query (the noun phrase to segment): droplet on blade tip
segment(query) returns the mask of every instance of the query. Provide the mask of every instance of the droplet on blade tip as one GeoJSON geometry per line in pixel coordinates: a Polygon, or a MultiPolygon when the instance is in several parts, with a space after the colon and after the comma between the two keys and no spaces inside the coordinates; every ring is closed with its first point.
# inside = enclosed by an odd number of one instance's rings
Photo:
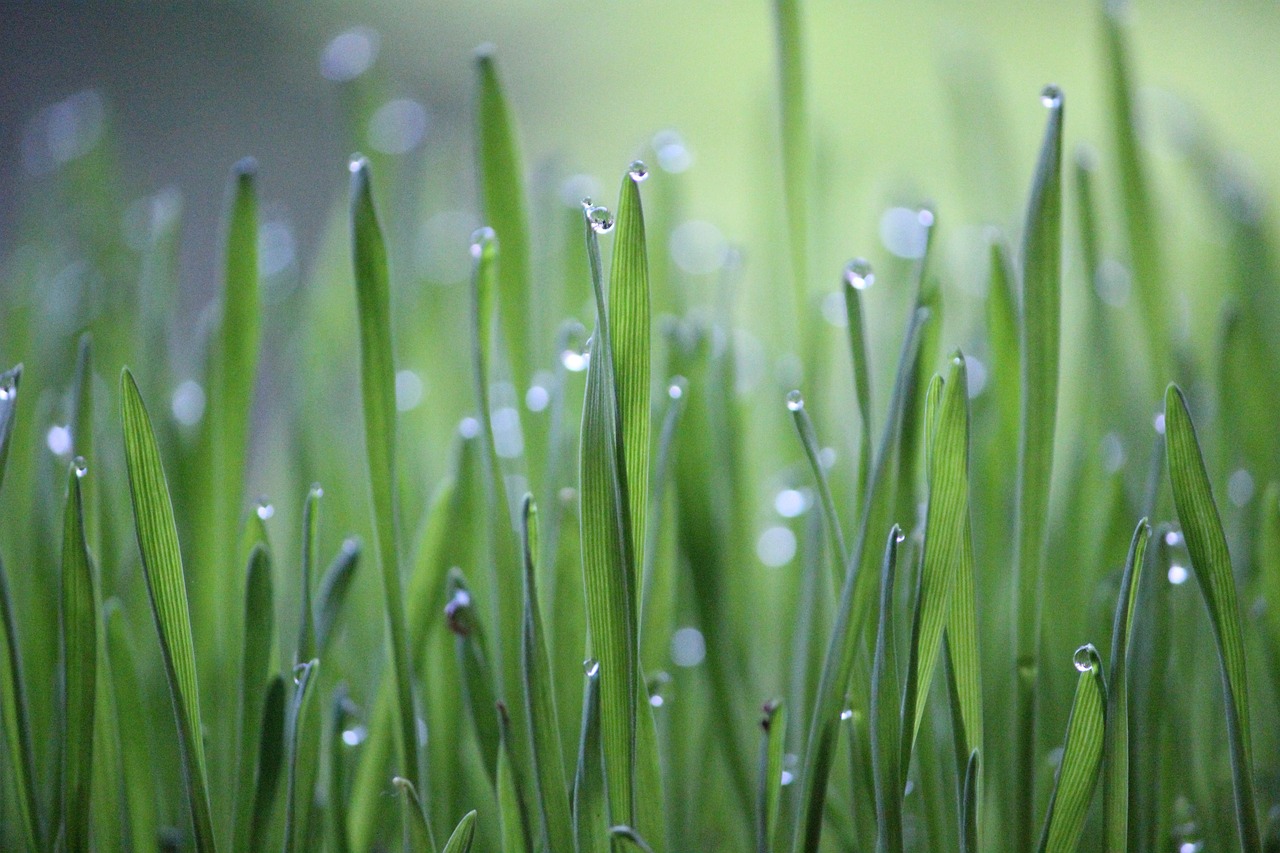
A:
{"type": "Polygon", "coordinates": [[[802,393],[797,389],[793,389],[787,393],[786,398],[785,397],[787,409],[792,412],[797,412],[803,409],[805,405],[802,393]]]}

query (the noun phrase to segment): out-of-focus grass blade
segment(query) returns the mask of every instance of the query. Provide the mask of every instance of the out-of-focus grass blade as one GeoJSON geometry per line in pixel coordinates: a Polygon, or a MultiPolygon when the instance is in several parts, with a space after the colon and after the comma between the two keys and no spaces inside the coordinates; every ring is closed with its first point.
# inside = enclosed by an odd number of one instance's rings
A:
{"type": "Polygon", "coordinates": [[[961,853],[979,853],[978,807],[980,768],[980,753],[975,749],[970,753],[963,782],[961,806],[960,840],[961,844],[960,849],[961,853]]]}
{"type": "Polygon", "coordinates": [[[793,417],[800,440],[816,482],[822,509],[822,517],[830,543],[832,557],[833,587],[838,589],[849,563],[849,557],[842,528],[824,467],[821,463],[819,443],[811,420],[807,412],[804,399],[797,389],[787,394],[786,404],[793,417]]]}
{"type": "Polygon", "coordinates": [[[1150,534],[1150,526],[1144,517],[1139,523],[1133,535],[1124,570],[1113,625],[1110,666],[1111,675],[1108,694],[1105,754],[1106,766],[1103,784],[1104,799],[1105,842],[1108,853],[1125,853],[1129,848],[1129,720],[1128,681],[1128,649],[1147,544],[1150,534]]]}
{"type": "Polygon", "coordinates": [[[625,825],[610,826],[609,833],[612,838],[625,843],[618,846],[622,847],[629,847],[644,853],[654,853],[653,847],[633,828],[625,825]]]}
{"type": "Polygon", "coordinates": [[[197,678],[184,575],[172,506],[153,428],[133,377],[126,367],[121,378],[121,410],[130,489],[137,537],[146,583],[159,636],[186,769],[189,806],[194,827],[196,848],[203,853],[216,850],[211,820],[197,678]]]}
{"type": "MultiPolygon", "coordinates": [[[[92,341],[90,333],[84,332],[79,341],[74,378],[71,390],[72,411],[71,416],[72,429],[73,453],[90,463],[95,463],[94,440],[94,403],[93,386],[94,382],[92,341]]],[[[102,554],[100,537],[98,491],[95,477],[81,483],[84,514],[85,538],[91,553],[102,554]]]]}
{"type": "Polygon", "coordinates": [[[413,783],[402,777],[394,777],[392,781],[401,795],[403,836],[403,853],[434,853],[435,847],[424,814],[423,806],[413,783]]]}
{"type": "Polygon", "coordinates": [[[325,816],[328,840],[332,853],[346,853],[351,849],[347,826],[347,804],[346,783],[348,758],[345,753],[344,734],[351,722],[355,707],[349,697],[345,686],[340,684],[334,693],[330,712],[329,763],[325,816]]]}
{"type": "Polygon", "coordinates": [[[255,779],[257,774],[262,722],[261,711],[266,693],[272,654],[275,644],[274,599],[270,554],[264,544],[254,545],[249,559],[246,580],[245,609],[245,634],[242,658],[239,698],[240,730],[238,779],[235,797],[234,850],[247,849],[255,798],[255,779]]]}
{"type": "Polygon", "coordinates": [[[245,850],[259,850],[264,848],[275,808],[275,803],[278,793],[280,775],[286,756],[286,717],[285,680],[281,675],[274,675],[269,682],[262,708],[258,755],[255,762],[257,771],[254,783],[253,805],[248,834],[249,842],[245,850]]]}
{"type": "Polygon", "coordinates": [[[458,824],[442,849],[442,853],[470,853],[475,833],[475,826],[477,818],[477,812],[472,810],[465,815],[458,824]]]}
{"type": "Polygon", "coordinates": [[[608,828],[600,717],[599,666],[596,661],[590,660],[585,663],[586,677],[579,754],[573,792],[574,833],[577,853],[606,853],[611,849],[607,833],[608,828]]]}
{"type": "Polygon", "coordinates": [[[408,655],[398,552],[395,447],[395,381],[391,332],[389,277],[385,244],[373,202],[368,161],[359,156],[351,161],[351,214],[354,268],[361,347],[361,380],[365,434],[375,531],[375,558],[381,570],[394,683],[396,687],[400,774],[416,784],[420,778],[416,738],[415,707],[408,655]]]}
{"type": "Polygon", "coordinates": [[[320,655],[325,653],[334,634],[338,620],[359,564],[362,543],[352,536],[344,541],[338,553],[330,563],[322,578],[316,599],[314,616],[316,649],[320,655]]]}
{"type": "Polygon", "coordinates": [[[796,853],[816,853],[820,841],[828,783],[845,696],[875,590],[864,560],[871,530],[888,527],[892,503],[892,469],[911,372],[918,352],[920,331],[929,314],[928,309],[917,309],[911,314],[900,354],[894,388],[874,467],[868,480],[857,544],[848,561],[830,641],[824,660],[805,748],[798,816],[792,849],[796,853]]]}
{"type": "Polygon", "coordinates": [[[90,811],[97,660],[97,596],[94,572],[85,536],[83,501],[80,482],[86,471],[84,459],[77,457],[71,465],[63,526],[61,615],[63,640],[63,688],[62,785],[61,808],[63,821],[62,840],[65,849],[74,853],[90,850],[90,811]]]}
{"type": "Polygon", "coordinates": [[[779,822],[781,802],[787,715],[783,700],[770,700],[764,705],[761,726],[764,733],[761,750],[757,824],[757,853],[771,853],[775,848],[779,822]]]}
{"type": "Polygon", "coordinates": [[[775,30],[778,54],[778,74],[783,176],[792,278],[794,291],[797,329],[803,326],[806,310],[810,182],[812,155],[806,108],[806,96],[799,0],[774,0],[775,30]]]}
{"type": "Polygon", "coordinates": [[[1048,525],[1049,495],[1052,473],[1059,372],[1061,244],[1061,147],[1063,123],[1063,95],[1051,85],[1040,95],[1049,113],[1029,201],[1023,238],[1020,345],[1021,359],[1021,396],[1014,553],[1016,689],[1015,730],[1015,780],[1012,793],[1013,849],[1029,850],[1033,842],[1033,826],[1035,767],[1035,699],[1038,676],[1039,598],[1048,525]]]}
{"type": "Polygon", "coordinates": [[[537,511],[530,495],[525,495],[522,507],[522,536],[524,571],[524,598],[523,667],[525,675],[525,698],[528,708],[534,774],[547,843],[552,850],[572,850],[574,842],[567,783],[562,762],[563,751],[553,689],[552,679],[536,585],[538,543],[537,528],[537,511]]]}
{"type": "Polygon", "coordinates": [[[299,624],[299,635],[295,663],[302,663],[316,656],[317,638],[314,616],[312,588],[318,541],[318,512],[320,499],[323,495],[323,489],[317,484],[312,486],[304,502],[303,511],[303,528],[301,554],[301,610],[299,624]]]}
{"type": "Polygon", "coordinates": [[[0,485],[2,485],[8,456],[11,435],[14,422],[17,402],[23,368],[23,364],[19,364],[0,374],[0,485]]]}
{"type": "MultiPolygon", "coordinates": [[[[1167,329],[1165,300],[1157,237],[1159,233],[1139,144],[1134,112],[1128,53],[1124,30],[1124,3],[1102,2],[1102,29],[1107,68],[1107,84],[1110,101],[1112,130],[1118,162],[1123,217],[1128,244],[1135,290],[1144,315],[1144,327],[1148,329],[1167,329]]],[[[1173,365],[1168,336],[1164,334],[1142,335],[1149,348],[1150,366],[1156,387],[1173,365]]]]}
{"type": "Polygon", "coordinates": [[[1262,850],[1253,790],[1252,753],[1246,662],[1242,626],[1228,547],[1191,417],[1181,390],[1173,384],[1166,391],[1165,416],[1168,466],[1174,501],[1197,582],[1207,605],[1219,653],[1225,689],[1227,725],[1235,790],[1236,817],[1242,848],[1249,853],[1262,850]]]}
{"type": "MultiPolygon", "coordinates": [[[[311,682],[317,675],[319,660],[313,659],[294,667],[295,690],[286,721],[286,740],[289,758],[286,791],[285,831],[284,852],[288,853],[305,848],[307,825],[301,821],[297,805],[300,798],[310,799],[311,791],[299,785],[299,756],[303,748],[306,711],[311,699],[311,682]]],[[[309,738],[319,733],[307,731],[304,737],[309,738]]]]}
{"type": "Polygon", "coordinates": [[[464,699],[475,727],[478,744],[486,767],[491,765],[496,771],[501,738],[497,715],[494,710],[497,701],[494,692],[495,677],[491,664],[481,615],[474,603],[461,571],[456,568],[450,571],[448,582],[448,603],[445,610],[449,628],[455,636],[464,699]]]}
{"type": "Polygon", "coordinates": [[[497,234],[502,246],[498,269],[498,292],[497,307],[503,337],[516,387],[522,391],[527,388],[535,359],[533,352],[531,314],[532,303],[530,267],[530,245],[523,172],[514,123],[498,77],[492,46],[485,45],[476,51],[477,83],[476,120],[479,187],[483,219],[497,234]]]}
{"type": "Polygon", "coordinates": [[[153,845],[157,835],[157,809],[156,782],[153,757],[145,727],[134,725],[127,718],[140,708],[143,698],[140,692],[131,637],[119,599],[109,599],[103,609],[106,647],[116,707],[121,710],[119,732],[124,777],[119,781],[126,801],[127,822],[133,851],[144,850],[153,845]]]}
{"type": "Polygon", "coordinates": [[[863,259],[854,259],[846,266],[842,280],[856,400],[858,405],[861,430],[859,442],[858,495],[864,495],[872,463],[872,421],[869,361],[865,337],[862,303],[862,291],[874,281],[874,274],[869,264],[863,259]]]}
{"type": "Polygon", "coordinates": [[[901,530],[894,524],[886,544],[881,577],[880,610],[872,674],[871,693],[872,760],[875,783],[878,832],[877,849],[881,853],[900,853],[903,849],[902,800],[902,708],[896,654],[896,634],[894,626],[894,578],[901,530]]]}
{"type": "Polygon", "coordinates": [[[1058,769],[1038,849],[1043,853],[1073,853],[1078,849],[1088,809],[1096,788],[1102,761],[1106,722],[1107,689],[1099,655],[1090,643],[1077,650],[1074,657],[1075,666],[1080,673],[1068,722],[1061,763],[1058,769]]]}
{"type": "Polygon", "coordinates": [[[505,705],[498,703],[496,707],[500,730],[500,739],[497,762],[496,783],[499,811],[500,833],[503,843],[502,850],[517,853],[533,853],[534,847],[530,832],[531,821],[525,811],[524,803],[519,794],[521,783],[511,759],[508,748],[510,728],[510,720],[505,705]]]}

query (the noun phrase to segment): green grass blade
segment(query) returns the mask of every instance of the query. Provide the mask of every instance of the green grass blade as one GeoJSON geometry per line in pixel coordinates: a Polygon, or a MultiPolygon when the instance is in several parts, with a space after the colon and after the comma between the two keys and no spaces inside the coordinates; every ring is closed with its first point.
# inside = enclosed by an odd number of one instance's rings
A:
{"type": "Polygon", "coordinates": [[[249,843],[245,850],[264,850],[278,794],[280,776],[285,762],[287,749],[285,681],[281,675],[274,675],[269,682],[262,707],[258,754],[255,762],[257,771],[254,783],[252,816],[249,825],[249,843]]]}
{"type": "Polygon", "coordinates": [[[781,808],[787,716],[785,705],[781,699],[765,702],[761,724],[764,734],[761,747],[760,774],[758,786],[757,821],[757,853],[770,853],[774,850],[778,833],[781,808]]]}
{"type": "Polygon", "coordinates": [[[1223,675],[1228,734],[1235,791],[1236,820],[1243,850],[1252,853],[1262,850],[1253,788],[1251,730],[1243,629],[1228,547],[1193,423],[1181,390],[1171,384],[1166,394],[1165,415],[1168,466],[1174,501],[1198,586],[1208,606],[1223,675]]]}
{"type": "Polygon", "coordinates": [[[319,660],[314,659],[294,667],[295,690],[286,721],[286,742],[288,750],[288,767],[287,771],[284,849],[285,853],[305,849],[308,829],[297,805],[304,797],[308,804],[312,793],[306,786],[299,784],[299,773],[300,758],[306,739],[317,736],[317,732],[306,731],[307,709],[311,701],[311,681],[318,677],[319,660]]]}
{"type": "Polygon", "coordinates": [[[1132,538],[1121,582],[1120,593],[1113,624],[1110,664],[1111,677],[1108,694],[1106,740],[1105,748],[1106,766],[1103,783],[1104,801],[1105,840],[1107,853],[1125,853],[1129,848],[1129,750],[1128,651],[1147,544],[1150,536],[1150,526],[1145,518],[1139,522],[1132,538]]]}
{"type": "Polygon", "coordinates": [[[874,275],[868,263],[861,259],[855,259],[846,266],[843,278],[843,291],[854,381],[854,388],[861,428],[859,443],[858,494],[864,495],[872,463],[872,419],[870,373],[862,306],[862,291],[874,281],[874,275]]]}
{"type": "Polygon", "coordinates": [[[442,849],[442,853],[470,853],[475,833],[475,826],[477,818],[477,811],[471,810],[460,821],[442,849]]]}
{"type": "Polygon", "coordinates": [[[90,850],[90,796],[91,792],[97,659],[97,596],[94,570],[86,542],[81,481],[86,472],[84,460],[77,456],[68,475],[68,489],[63,528],[61,617],[63,637],[62,795],[61,806],[63,820],[62,845],[73,853],[90,850]]]}
{"type": "Polygon", "coordinates": [[[476,121],[479,191],[484,222],[496,232],[503,248],[498,268],[498,292],[497,307],[502,334],[516,386],[522,391],[528,386],[534,360],[531,317],[532,301],[530,263],[530,240],[523,171],[513,118],[499,81],[492,46],[484,46],[476,52],[477,84],[476,121]]]}
{"type": "Polygon", "coordinates": [[[361,356],[361,387],[375,538],[375,560],[380,566],[392,667],[390,675],[396,686],[400,774],[417,785],[420,778],[416,738],[415,707],[409,662],[399,566],[395,452],[395,381],[391,332],[389,275],[384,237],[374,207],[368,161],[358,157],[351,162],[351,213],[354,271],[357,298],[361,356]]]}
{"type": "Polygon", "coordinates": [[[778,53],[778,74],[783,183],[788,233],[788,241],[797,324],[803,324],[807,309],[809,212],[812,149],[807,118],[805,79],[799,0],[774,0],[775,35],[778,53]]]}
{"type": "Polygon", "coordinates": [[[255,778],[257,774],[262,720],[261,713],[267,690],[272,652],[275,644],[274,597],[270,554],[264,544],[254,545],[248,564],[245,588],[245,635],[242,655],[239,700],[240,727],[238,780],[235,795],[234,850],[247,849],[255,799],[255,778]]]}
{"type": "Polygon", "coordinates": [[[497,761],[496,782],[499,811],[500,834],[503,841],[502,850],[517,853],[533,853],[535,848],[532,839],[530,816],[526,813],[524,800],[519,795],[522,781],[518,776],[518,771],[511,759],[509,748],[510,721],[506,707],[498,702],[497,711],[501,733],[497,761]]]}
{"type": "Polygon", "coordinates": [[[825,469],[819,458],[820,448],[814,427],[806,409],[805,401],[797,389],[787,394],[786,405],[792,415],[803,448],[816,482],[822,510],[822,518],[830,544],[833,566],[833,587],[838,588],[849,562],[849,556],[842,528],[825,469]]]}
{"type": "Polygon", "coordinates": [[[435,847],[424,814],[423,806],[413,783],[402,777],[393,777],[393,784],[398,790],[401,796],[403,836],[403,853],[434,853],[435,847]]]}
{"type": "MultiPolygon", "coordinates": [[[[94,382],[92,341],[90,333],[86,332],[79,339],[74,377],[71,390],[72,411],[71,422],[74,455],[80,457],[90,464],[96,464],[94,441],[94,382]]],[[[99,518],[98,488],[95,477],[81,483],[84,516],[85,538],[91,553],[102,554],[99,518]]]]}
{"type": "Polygon", "coordinates": [[[137,538],[154,619],[158,631],[186,769],[189,807],[194,827],[196,848],[203,853],[216,850],[211,819],[204,746],[201,734],[200,703],[185,580],[170,495],[152,425],[132,374],[125,368],[121,381],[121,408],[129,483],[137,538]]]}
{"type": "Polygon", "coordinates": [[[586,661],[586,675],[579,754],[573,792],[574,835],[577,853],[607,853],[610,849],[607,833],[608,826],[600,715],[599,666],[595,660],[586,661]]]}
{"type": "Polygon", "coordinates": [[[652,846],[634,828],[624,825],[610,827],[609,831],[611,838],[626,844],[619,844],[619,848],[631,848],[637,850],[641,853],[654,853],[652,846]]]}
{"type": "Polygon", "coordinates": [[[333,853],[347,853],[351,849],[348,831],[347,812],[348,807],[346,782],[349,760],[343,735],[351,724],[356,708],[348,696],[345,686],[340,684],[334,692],[330,711],[329,770],[326,786],[327,794],[325,813],[326,826],[329,848],[333,853]]]}
{"type": "Polygon", "coordinates": [[[23,364],[19,364],[0,374],[0,485],[2,485],[8,456],[12,431],[15,420],[15,415],[23,368],[23,364]]]}
{"type": "Polygon", "coordinates": [[[145,850],[157,836],[157,798],[154,759],[145,728],[124,722],[139,708],[143,698],[139,688],[136,662],[129,632],[119,599],[109,599],[104,606],[103,613],[107,656],[112,679],[112,689],[121,724],[118,730],[124,776],[120,781],[125,801],[129,836],[134,850],[145,850]]]}
{"type": "Polygon", "coordinates": [[[528,709],[534,774],[547,844],[554,850],[572,850],[574,841],[567,782],[562,761],[563,751],[553,689],[553,682],[536,585],[538,537],[537,532],[537,511],[530,495],[525,495],[522,508],[522,535],[524,570],[524,600],[523,667],[525,675],[525,699],[528,709]]]}
{"type": "Polygon", "coordinates": [[[894,580],[901,530],[894,524],[888,537],[882,566],[879,617],[871,686],[872,761],[875,784],[878,833],[877,850],[881,853],[899,853],[903,850],[902,779],[902,704],[896,654],[896,640],[894,622],[894,580]]]}
{"type": "Polygon", "coordinates": [[[1021,357],[1021,394],[1014,557],[1015,597],[1014,608],[1017,673],[1015,779],[1013,790],[1014,848],[1024,850],[1032,846],[1035,769],[1035,702],[1038,664],[1039,598],[1047,536],[1059,375],[1061,245],[1061,149],[1064,99],[1057,87],[1048,87],[1042,97],[1050,110],[1028,205],[1023,237],[1020,345],[1021,357]]]}
{"type": "Polygon", "coordinates": [[[1076,650],[1074,662],[1080,673],[1068,722],[1061,763],[1058,769],[1038,849],[1043,853],[1073,853],[1078,849],[1088,809],[1096,788],[1102,762],[1106,723],[1107,689],[1098,652],[1091,644],[1076,650]]]}
{"type": "Polygon", "coordinates": [[[316,599],[314,616],[316,648],[319,654],[325,654],[337,628],[338,622],[360,562],[361,542],[353,537],[344,541],[338,553],[331,561],[322,578],[316,599]]]}
{"type": "Polygon", "coordinates": [[[312,589],[318,542],[318,518],[319,502],[324,492],[318,484],[312,486],[304,502],[303,508],[301,560],[301,606],[298,642],[294,660],[295,664],[310,660],[317,655],[317,635],[314,617],[314,607],[312,589]]]}
{"type": "Polygon", "coordinates": [[[979,752],[975,749],[970,753],[963,781],[961,817],[961,844],[960,849],[961,853],[979,853],[979,826],[978,821],[980,766],[979,752]]]}
{"type": "Polygon", "coordinates": [[[450,631],[454,634],[464,702],[472,719],[484,765],[497,769],[501,735],[496,709],[497,699],[494,692],[495,677],[490,658],[480,610],[476,607],[461,571],[456,568],[450,571],[448,582],[448,602],[445,611],[450,631]]]}

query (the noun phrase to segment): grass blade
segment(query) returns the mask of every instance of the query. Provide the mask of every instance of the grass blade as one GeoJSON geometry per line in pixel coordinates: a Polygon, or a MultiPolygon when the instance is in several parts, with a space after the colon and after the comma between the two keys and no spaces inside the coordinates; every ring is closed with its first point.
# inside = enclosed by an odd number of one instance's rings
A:
{"type": "Polygon", "coordinates": [[[816,482],[822,510],[823,523],[828,535],[833,564],[833,587],[838,588],[849,561],[849,554],[825,469],[819,458],[820,450],[816,432],[805,406],[805,401],[797,389],[787,394],[786,404],[793,417],[800,440],[816,482]]]}
{"type": "Polygon", "coordinates": [[[315,641],[318,654],[324,654],[328,648],[360,562],[361,542],[352,536],[344,541],[338,553],[329,564],[321,581],[314,609],[315,641]]]}
{"type": "Polygon", "coordinates": [[[517,853],[533,853],[535,848],[531,838],[531,821],[525,810],[525,803],[519,795],[522,780],[518,779],[518,772],[511,759],[509,750],[510,720],[505,705],[498,703],[497,710],[500,732],[500,740],[497,763],[496,782],[499,811],[500,833],[503,842],[502,850],[517,853]]]}
{"type": "Polygon", "coordinates": [[[2,485],[7,461],[12,431],[14,423],[18,396],[23,368],[23,364],[19,364],[0,374],[0,485],[2,485]]]}
{"type": "Polygon", "coordinates": [[[1035,775],[1035,700],[1038,677],[1039,599],[1047,535],[1059,374],[1061,247],[1061,154],[1063,119],[1063,96],[1056,87],[1047,87],[1041,95],[1049,113],[1027,210],[1022,257],[1020,416],[1014,558],[1015,595],[1016,713],[1015,781],[1013,788],[1014,849],[1027,850],[1032,846],[1035,775]]]}
{"type": "Polygon", "coordinates": [[[87,470],[83,458],[77,457],[71,466],[63,527],[61,616],[63,636],[63,684],[62,783],[61,808],[63,820],[62,845],[73,853],[90,850],[90,812],[97,661],[97,595],[94,569],[86,542],[81,481],[87,470]]]}
{"type": "Polygon", "coordinates": [[[450,571],[448,582],[448,602],[445,611],[449,629],[454,634],[464,702],[472,719],[484,764],[496,771],[500,748],[501,734],[497,715],[494,710],[497,702],[493,686],[495,682],[482,620],[460,570],[456,569],[450,571]]]}
{"type": "MultiPolygon", "coordinates": [[[[304,738],[301,730],[306,729],[307,709],[310,705],[311,683],[316,676],[320,661],[314,659],[294,667],[295,690],[286,721],[286,741],[289,758],[286,791],[285,829],[284,852],[289,853],[306,848],[307,825],[298,808],[299,801],[304,797],[309,803],[311,792],[305,785],[299,785],[300,754],[304,748],[304,738]]],[[[307,739],[318,733],[306,732],[307,739]]]]}
{"type": "Polygon", "coordinates": [[[804,65],[799,0],[774,0],[775,33],[778,53],[778,74],[783,183],[797,328],[802,326],[806,311],[807,272],[812,153],[807,115],[804,65]]]}
{"type": "Polygon", "coordinates": [[[318,541],[318,516],[319,501],[323,494],[322,488],[317,484],[312,486],[304,502],[303,511],[303,529],[301,553],[301,610],[299,624],[299,635],[294,664],[306,662],[317,655],[317,636],[314,615],[312,588],[318,541]]]}
{"type": "Polygon", "coordinates": [[[1110,665],[1111,676],[1108,694],[1105,755],[1106,767],[1103,783],[1104,799],[1105,841],[1108,853],[1124,853],[1129,849],[1129,749],[1128,651],[1147,544],[1150,536],[1150,526],[1144,517],[1139,523],[1133,535],[1124,570],[1113,626],[1110,665]]]}
{"type": "Polygon", "coordinates": [[[619,847],[629,847],[644,853],[654,853],[653,847],[631,826],[619,825],[610,828],[610,837],[627,843],[619,847]]]}
{"type": "Polygon", "coordinates": [[[608,826],[600,715],[599,666],[595,660],[588,660],[585,665],[586,675],[579,754],[573,792],[574,835],[577,853],[606,853],[611,849],[607,833],[608,826]]]}
{"type": "Polygon", "coordinates": [[[254,782],[252,815],[250,819],[247,850],[259,850],[264,849],[278,794],[279,780],[286,756],[286,715],[285,682],[282,676],[274,675],[269,682],[262,707],[258,755],[256,759],[256,777],[254,782]]]}
{"type": "Polygon", "coordinates": [[[498,77],[492,46],[487,44],[476,51],[477,82],[476,121],[479,187],[483,219],[497,234],[503,248],[498,265],[498,292],[497,307],[502,334],[517,389],[528,388],[532,366],[535,362],[530,331],[532,302],[530,266],[530,243],[523,172],[514,123],[498,77]]]}
{"type": "Polygon", "coordinates": [[[274,599],[270,554],[264,544],[254,545],[249,559],[245,587],[245,633],[242,659],[240,689],[240,746],[233,830],[234,850],[247,850],[255,798],[255,778],[257,774],[262,728],[261,710],[266,696],[272,654],[275,644],[274,599]]]}
{"type": "Polygon", "coordinates": [[[460,821],[442,849],[442,853],[470,853],[475,833],[475,826],[477,818],[477,811],[471,810],[460,821]]]}
{"type": "Polygon", "coordinates": [[[1253,788],[1252,759],[1248,690],[1243,631],[1229,551],[1194,426],[1181,390],[1172,384],[1166,393],[1165,416],[1168,466],[1174,501],[1196,580],[1208,607],[1222,670],[1235,794],[1236,818],[1242,849],[1250,853],[1262,850],[1253,788]]]}
{"type": "Polygon", "coordinates": [[[524,694],[529,713],[529,725],[534,773],[547,844],[551,850],[572,850],[574,843],[567,784],[562,761],[563,752],[554,696],[552,676],[536,586],[538,537],[537,532],[537,511],[530,495],[525,495],[522,508],[522,538],[524,561],[524,606],[523,657],[525,680],[524,694]]]}
{"type": "Polygon", "coordinates": [[[757,826],[757,853],[771,853],[774,849],[778,831],[781,802],[787,716],[783,700],[765,702],[761,724],[764,734],[761,749],[757,826]]]}
{"type": "MultiPolygon", "coordinates": [[[[124,775],[120,783],[126,803],[127,822],[133,850],[146,850],[157,836],[157,813],[156,777],[152,752],[145,727],[121,724],[118,729],[124,775]]],[[[119,720],[124,721],[130,713],[136,713],[143,699],[139,687],[135,657],[125,617],[119,599],[109,599],[103,607],[106,649],[116,708],[121,709],[119,720]]]]}
{"type": "Polygon", "coordinates": [[[961,853],[979,853],[979,834],[978,817],[980,766],[979,752],[975,749],[970,754],[963,781],[961,819],[961,853]]]}
{"type": "Polygon", "coordinates": [[[861,259],[855,259],[846,266],[843,278],[843,290],[854,380],[854,389],[857,402],[861,428],[859,443],[858,485],[857,495],[866,494],[866,484],[872,464],[872,423],[870,373],[864,326],[862,302],[862,291],[874,281],[874,275],[868,263],[861,259]]]}
{"type": "Polygon", "coordinates": [[[400,775],[417,784],[420,778],[415,726],[416,716],[408,654],[398,552],[398,503],[396,498],[395,433],[396,426],[395,385],[391,332],[389,279],[385,243],[373,202],[368,160],[358,156],[351,163],[351,213],[354,267],[361,349],[361,386],[375,537],[375,558],[381,572],[392,667],[391,675],[396,687],[400,775]]]}
{"type": "Polygon", "coordinates": [[[436,850],[425,819],[422,803],[412,782],[402,777],[393,777],[393,784],[401,794],[403,834],[403,853],[425,853],[436,850]]]}
{"type": "Polygon", "coordinates": [[[1067,727],[1062,756],[1038,849],[1043,853],[1072,853],[1078,849],[1086,815],[1096,787],[1102,761],[1106,722],[1107,689],[1099,655],[1091,643],[1077,650],[1074,657],[1075,666],[1080,673],[1067,727]]]}
{"type": "Polygon", "coordinates": [[[216,850],[211,818],[196,669],[183,568],[170,495],[151,422],[133,377],[126,367],[121,378],[121,409],[129,482],[136,532],[147,588],[159,637],[186,769],[188,801],[194,827],[196,848],[203,853],[216,850]]]}
{"type": "Polygon", "coordinates": [[[330,849],[335,853],[347,853],[351,849],[348,832],[347,813],[348,807],[346,785],[348,759],[346,755],[344,735],[353,718],[356,709],[349,697],[345,686],[340,684],[333,694],[330,717],[330,756],[325,815],[330,849]]]}
{"type": "Polygon", "coordinates": [[[902,706],[896,655],[896,639],[894,625],[894,582],[898,545],[902,537],[900,529],[894,524],[885,547],[881,578],[880,608],[871,687],[872,764],[875,781],[877,823],[878,827],[877,850],[881,853],[900,853],[903,849],[902,784],[902,706]]]}

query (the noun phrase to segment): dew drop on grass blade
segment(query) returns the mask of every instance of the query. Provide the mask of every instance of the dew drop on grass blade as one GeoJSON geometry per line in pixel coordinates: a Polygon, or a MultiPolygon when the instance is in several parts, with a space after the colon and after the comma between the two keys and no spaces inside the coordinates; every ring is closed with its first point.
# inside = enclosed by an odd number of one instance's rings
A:
{"type": "Polygon", "coordinates": [[[423,806],[413,782],[398,776],[391,779],[400,796],[401,805],[403,848],[406,853],[434,853],[436,848],[424,815],[423,806]]]}
{"type": "Polygon", "coordinates": [[[306,849],[309,826],[304,817],[305,811],[298,806],[305,799],[309,808],[311,793],[300,770],[300,758],[308,743],[319,736],[319,732],[311,730],[307,723],[309,719],[308,709],[313,701],[314,686],[312,682],[318,678],[319,660],[314,659],[295,665],[293,671],[295,689],[286,720],[286,744],[288,752],[285,811],[285,834],[284,853],[292,853],[306,849]]]}
{"type": "Polygon", "coordinates": [[[894,524],[887,539],[882,566],[878,626],[871,685],[871,753],[875,782],[877,825],[877,850],[881,853],[903,853],[902,778],[902,704],[896,654],[896,638],[894,610],[894,580],[901,530],[894,524]]]}
{"type": "Polygon", "coordinates": [[[274,597],[270,554],[264,544],[254,545],[249,558],[245,586],[245,631],[240,674],[240,727],[238,780],[235,795],[234,850],[247,849],[254,805],[262,722],[261,713],[268,686],[272,652],[275,646],[274,597]]]}
{"type": "Polygon", "coordinates": [[[1038,849],[1042,853],[1073,853],[1078,849],[1088,810],[1096,788],[1102,761],[1105,736],[1106,688],[1100,657],[1092,644],[1079,647],[1072,660],[1079,673],[1075,695],[1068,721],[1062,756],[1051,795],[1038,849]]]}
{"type": "Polygon", "coordinates": [[[97,663],[97,596],[95,574],[85,537],[84,514],[81,480],[87,473],[84,460],[76,456],[69,473],[63,527],[61,616],[63,640],[62,786],[61,807],[63,822],[61,843],[69,853],[87,852],[90,848],[91,813],[90,809],[97,663]]]}
{"type": "Polygon", "coordinates": [[[765,702],[761,724],[763,734],[761,749],[756,822],[757,853],[772,853],[775,849],[781,810],[787,716],[785,705],[781,699],[765,702]]]}
{"type": "Polygon", "coordinates": [[[574,830],[577,853],[607,853],[611,849],[607,833],[608,825],[600,718],[599,663],[593,659],[584,663],[586,680],[578,761],[573,790],[573,806],[574,830]]]}

